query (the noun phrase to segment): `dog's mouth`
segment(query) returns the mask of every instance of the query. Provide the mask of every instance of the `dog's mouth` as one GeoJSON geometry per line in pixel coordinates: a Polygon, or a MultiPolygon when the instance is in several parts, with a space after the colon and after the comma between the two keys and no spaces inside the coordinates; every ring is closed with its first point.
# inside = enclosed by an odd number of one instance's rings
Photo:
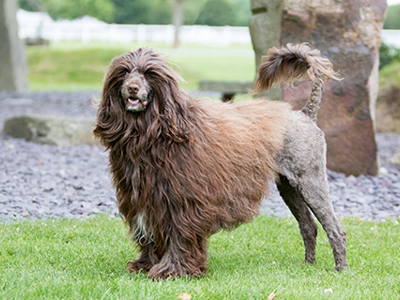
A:
{"type": "Polygon", "coordinates": [[[126,99],[125,108],[126,110],[130,111],[137,112],[145,110],[148,103],[147,99],[142,100],[137,97],[130,97],[126,99]]]}

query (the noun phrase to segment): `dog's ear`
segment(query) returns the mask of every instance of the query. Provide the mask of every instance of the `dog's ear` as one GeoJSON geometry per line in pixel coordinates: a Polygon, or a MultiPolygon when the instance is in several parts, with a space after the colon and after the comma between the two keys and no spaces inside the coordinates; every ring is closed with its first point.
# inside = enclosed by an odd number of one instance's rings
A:
{"type": "Polygon", "coordinates": [[[191,135],[190,128],[188,125],[186,112],[184,111],[179,103],[171,101],[167,101],[170,103],[166,106],[165,113],[165,119],[168,126],[167,131],[170,136],[175,142],[179,143],[183,142],[190,141],[191,135]]]}
{"type": "Polygon", "coordinates": [[[124,112],[120,100],[118,83],[117,85],[118,78],[115,78],[115,74],[110,69],[106,76],[102,92],[101,99],[97,114],[97,123],[93,132],[95,136],[100,138],[101,142],[105,147],[110,148],[113,143],[118,139],[123,132],[125,127],[123,117],[124,112]]]}
{"type": "Polygon", "coordinates": [[[165,134],[174,141],[178,143],[189,141],[191,136],[191,132],[188,120],[188,111],[187,106],[188,96],[180,88],[176,80],[165,80],[164,84],[158,85],[154,87],[154,104],[157,105],[157,109],[163,130],[164,134],[165,134]]]}

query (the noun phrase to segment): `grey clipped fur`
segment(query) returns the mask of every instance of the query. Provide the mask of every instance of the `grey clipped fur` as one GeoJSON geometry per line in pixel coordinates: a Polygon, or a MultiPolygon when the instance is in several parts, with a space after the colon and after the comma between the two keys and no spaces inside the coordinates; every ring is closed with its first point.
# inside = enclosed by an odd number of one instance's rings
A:
{"type": "Polygon", "coordinates": [[[305,247],[305,262],[314,263],[317,231],[317,225],[312,216],[311,211],[321,224],[328,236],[333,252],[337,271],[347,269],[346,258],[346,233],[334,213],[329,192],[329,185],[326,173],[326,144],[323,133],[316,124],[317,114],[321,100],[323,80],[329,78],[340,80],[337,73],[335,73],[329,60],[319,56],[319,51],[310,49],[307,44],[294,45],[290,44],[279,49],[274,48],[270,49],[267,56],[263,57],[263,62],[260,67],[257,81],[253,93],[259,93],[269,88],[275,81],[290,80],[308,77],[313,83],[312,91],[308,101],[302,111],[290,111],[287,121],[287,130],[283,149],[277,158],[279,177],[277,181],[277,185],[279,192],[298,222],[305,247]]]}
{"type": "Polygon", "coordinates": [[[315,251],[317,231],[317,225],[312,217],[310,209],[317,218],[328,235],[329,241],[333,251],[337,271],[346,269],[346,233],[339,222],[334,213],[329,193],[329,185],[326,173],[326,145],[323,132],[317,127],[316,123],[301,111],[292,111],[288,123],[288,129],[284,144],[284,147],[277,160],[279,176],[277,184],[279,192],[298,222],[305,247],[305,262],[315,263],[315,251]]]}

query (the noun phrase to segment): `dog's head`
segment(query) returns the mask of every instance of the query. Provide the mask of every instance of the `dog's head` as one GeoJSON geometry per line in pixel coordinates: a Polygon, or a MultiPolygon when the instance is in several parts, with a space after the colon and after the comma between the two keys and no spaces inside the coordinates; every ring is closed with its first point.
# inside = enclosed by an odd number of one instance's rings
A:
{"type": "Polygon", "coordinates": [[[149,48],[140,48],[140,49],[123,54],[113,59],[105,77],[101,100],[97,117],[97,126],[93,133],[101,138],[104,144],[108,144],[112,140],[118,140],[121,136],[127,136],[133,130],[137,132],[150,134],[149,127],[156,133],[158,125],[161,121],[168,134],[178,137],[182,135],[182,126],[178,124],[179,114],[183,114],[183,108],[188,98],[187,94],[180,88],[178,82],[183,80],[166,62],[165,58],[149,48]]]}
{"type": "Polygon", "coordinates": [[[132,113],[139,113],[148,109],[150,105],[156,105],[164,107],[170,92],[178,88],[178,81],[182,80],[180,76],[168,66],[164,58],[150,48],[140,48],[140,49],[126,53],[113,59],[105,79],[102,98],[104,102],[108,100],[103,98],[110,98],[114,102],[116,97],[120,103],[113,103],[116,105],[122,105],[123,109],[132,113]]]}

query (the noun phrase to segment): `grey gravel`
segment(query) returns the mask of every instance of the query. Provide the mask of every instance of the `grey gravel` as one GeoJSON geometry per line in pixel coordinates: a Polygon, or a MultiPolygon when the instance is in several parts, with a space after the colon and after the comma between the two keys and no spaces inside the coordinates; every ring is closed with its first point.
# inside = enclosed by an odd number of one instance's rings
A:
{"type": "MultiPolygon", "coordinates": [[[[75,147],[60,147],[48,145],[41,145],[7,136],[0,133],[0,220],[27,219],[58,217],[84,217],[99,213],[106,213],[114,216],[118,216],[115,193],[111,185],[111,177],[109,173],[107,153],[100,147],[83,145],[75,147]]],[[[382,174],[376,177],[366,176],[355,177],[328,171],[331,195],[335,211],[340,216],[352,216],[365,219],[377,220],[400,217],[400,175],[399,166],[390,163],[390,159],[400,148],[400,135],[377,132],[377,141],[382,170],[382,174]]],[[[4,93],[0,94],[0,131],[2,131],[4,121],[11,117],[32,113],[94,117],[97,111],[91,104],[94,99],[99,98],[99,92],[48,92],[4,93]]],[[[290,213],[274,187],[272,194],[262,203],[261,212],[277,216],[288,216],[290,213]]]]}

